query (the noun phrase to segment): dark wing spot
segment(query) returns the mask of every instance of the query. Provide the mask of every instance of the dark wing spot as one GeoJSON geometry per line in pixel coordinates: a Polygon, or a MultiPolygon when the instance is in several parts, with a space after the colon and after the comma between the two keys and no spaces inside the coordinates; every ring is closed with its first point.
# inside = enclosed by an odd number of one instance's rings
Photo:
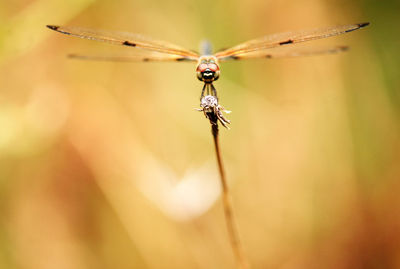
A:
{"type": "Polygon", "coordinates": [[[281,45],[292,44],[293,42],[293,40],[289,39],[289,40],[281,42],[278,44],[281,45]]]}
{"type": "Polygon", "coordinates": [[[46,25],[46,27],[52,30],[53,30],[57,31],[59,27],[59,26],[50,25],[46,25]]]}
{"type": "Polygon", "coordinates": [[[240,56],[232,55],[229,57],[234,60],[239,60],[240,58],[240,56]]]}
{"type": "Polygon", "coordinates": [[[269,59],[272,58],[272,55],[268,54],[265,56],[265,57],[269,59]]]}
{"type": "Polygon", "coordinates": [[[358,24],[359,27],[362,28],[367,26],[371,23],[367,22],[362,23],[358,24]]]}
{"type": "Polygon", "coordinates": [[[150,59],[148,58],[143,58],[143,61],[146,62],[150,61],[150,59]]]}
{"type": "Polygon", "coordinates": [[[187,60],[187,58],[183,57],[179,58],[176,58],[176,61],[183,61],[187,60]]]}
{"type": "Polygon", "coordinates": [[[61,26],[47,25],[45,26],[52,30],[68,35],[71,35],[71,33],[63,31],[59,29],[60,27],[61,26]]]}
{"type": "Polygon", "coordinates": [[[347,46],[338,46],[338,49],[341,51],[345,51],[349,50],[349,47],[347,46]]]}
{"type": "Polygon", "coordinates": [[[128,46],[136,47],[134,46],[136,46],[136,44],[128,41],[125,41],[121,44],[128,46]]]}
{"type": "Polygon", "coordinates": [[[368,22],[364,22],[366,23],[360,23],[356,25],[359,27],[351,29],[345,31],[346,33],[351,32],[358,29],[363,28],[369,25],[370,23],[368,22]]]}

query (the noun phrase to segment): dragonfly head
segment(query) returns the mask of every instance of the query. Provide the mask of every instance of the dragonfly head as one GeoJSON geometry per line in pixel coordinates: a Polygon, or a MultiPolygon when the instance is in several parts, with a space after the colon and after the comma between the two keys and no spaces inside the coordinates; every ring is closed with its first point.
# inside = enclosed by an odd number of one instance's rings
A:
{"type": "Polygon", "coordinates": [[[210,83],[218,79],[220,74],[220,71],[217,60],[214,56],[203,56],[201,57],[200,57],[198,65],[196,70],[197,76],[198,79],[207,83],[210,83]]]}

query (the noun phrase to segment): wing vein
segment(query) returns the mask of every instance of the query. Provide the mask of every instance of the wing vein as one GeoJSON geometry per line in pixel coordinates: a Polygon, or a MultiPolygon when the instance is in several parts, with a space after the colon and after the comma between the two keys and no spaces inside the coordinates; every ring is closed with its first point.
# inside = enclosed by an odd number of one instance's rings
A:
{"type": "Polygon", "coordinates": [[[350,32],[366,27],[370,23],[359,23],[355,24],[338,26],[301,31],[289,32],[269,35],[259,38],[248,41],[222,51],[215,54],[216,57],[220,59],[226,58],[253,52],[260,50],[265,50],[281,46],[285,46],[298,43],[324,38],[330,37],[350,32]]]}
{"type": "Polygon", "coordinates": [[[118,32],[98,30],[76,27],[65,27],[61,26],[47,25],[48,28],[61,33],[85,39],[99,41],[108,43],[113,44],[134,47],[166,54],[177,55],[192,59],[196,59],[200,56],[197,53],[183,48],[174,44],[163,41],[150,39],[141,35],[124,32],[118,32]]]}

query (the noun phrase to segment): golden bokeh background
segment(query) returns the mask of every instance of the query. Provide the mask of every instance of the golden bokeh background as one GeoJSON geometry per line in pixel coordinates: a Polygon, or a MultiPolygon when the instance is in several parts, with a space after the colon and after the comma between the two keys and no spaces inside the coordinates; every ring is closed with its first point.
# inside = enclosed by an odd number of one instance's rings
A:
{"type": "Polygon", "coordinates": [[[313,42],[317,45],[350,45],[351,50],[343,54],[289,59],[261,60],[223,63],[221,77],[216,83],[222,105],[234,112],[228,116],[232,121],[231,130],[221,130],[222,150],[244,248],[253,268],[309,269],[314,268],[400,268],[400,137],[399,133],[400,75],[400,2],[396,0],[381,1],[363,0],[350,1],[318,0],[280,1],[260,0],[234,1],[123,0],[119,1],[71,0],[2,0],[0,6],[0,268],[145,268],[234,268],[234,262],[225,228],[215,156],[208,121],[196,110],[202,84],[197,81],[192,63],[122,63],[79,61],[65,58],[68,53],[118,51],[129,52],[132,48],[123,48],[65,36],[46,29],[45,24],[68,25],[141,33],[194,49],[203,38],[211,39],[217,49],[270,33],[368,21],[372,24],[365,29],[341,36],[313,42]]]}

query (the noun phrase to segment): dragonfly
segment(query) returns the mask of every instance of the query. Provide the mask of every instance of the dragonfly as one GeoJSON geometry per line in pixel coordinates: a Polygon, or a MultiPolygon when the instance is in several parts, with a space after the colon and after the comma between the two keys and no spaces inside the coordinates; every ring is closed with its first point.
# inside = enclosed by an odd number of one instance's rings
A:
{"type": "Polygon", "coordinates": [[[124,32],[97,30],[71,26],[65,26],[47,25],[48,28],[63,34],[86,39],[104,42],[117,45],[126,46],[136,50],[140,50],[140,54],[134,55],[94,55],[72,54],[69,57],[78,59],[91,60],[134,62],[196,62],[196,75],[199,80],[204,83],[200,98],[202,110],[208,116],[207,112],[214,113],[225,128],[229,120],[223,117],[221,111],[224,108],[218,104],[218,98],[216,89],[212,83],[220,78],[220,62],[234,60],[234,61],[247,59],[262,58],[266,59],[317,55],[337,53],[348,50],[348,46],[337,46],[325,48],[305,47],[296,46],[296,44],[335,36],[351,32],[368,26],[369,22],[343,25],[273,34],[264,36],[244,42],[232,47],[213,53],[211,44],[207,41],[202,44],[200,53],[182,47],[169,42],[154,39],[138,34],[124,32]]]}

